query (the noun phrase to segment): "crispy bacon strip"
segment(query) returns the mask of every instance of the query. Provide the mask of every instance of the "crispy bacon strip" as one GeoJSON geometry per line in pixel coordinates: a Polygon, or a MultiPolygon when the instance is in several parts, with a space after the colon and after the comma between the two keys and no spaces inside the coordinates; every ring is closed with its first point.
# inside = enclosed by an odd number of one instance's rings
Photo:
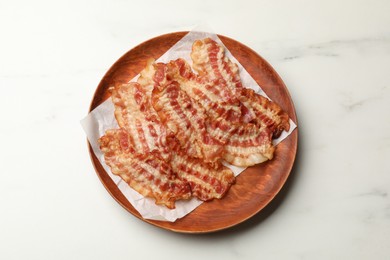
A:
{"type": "Polygon", "coordinates": [[[288,131],[290,127],[288,114],[282,110],[280,106],[266,98],[262,96],[257,94],[251,89],[242,88],[241,92],[240,101],[252,110],[256,116],[254,120],[251,121],[259,127],[266,126],[271,132],[273,138],[278,138],[283,131],[288,131]]]}
{"type": "Polygon", "coordinates": [[[174,81],[165,86],[160,86],[155,88],[152,93],[152,103],[154,108],[157,112],[163,124],[168,127],[180,142],[182,149],[191,157],[200,158],[207,162],[214,162],[220,159],[223,151],[222,144],[209,135],[206,128],[206,122],[207,116],[203,108],[198,103],[191,100],[184,91],[181,90],[178,82],[174,81]]]}
{"type": "Polygon", "coordinates": [[[178,59],[167,64],[167,69],[165,69],[166,77],[176,81],[180,84],[180,88],[190,97],[193,103],[199,103],[205,110],[207,114],[207,130],[210,136],[219,141],[220,143],[225,144],[229,138],[236,130],[237,123],[240,123],[241,113],[241,103],[229,89],[219,81],[208,81],[208,78],[199,76],[193,73],[188,63],[182,59],[178,59]]]}
{"type": "Polygon", "coordinates": [[[234,134],[230,136],[229,142],[225,146],[224,159],[228,162],[233,165],[245,167],[249,165],[254,165],[269,160],[273,159],[274,147],[272,144],[272,134],[269,128],[263,127],[260,128],[253,124],[249,124],[241,125],[234,134]]]}
{"type": "Polygon", "coordinates": [[[169,164],[165,162],[157,151],[142,155],[133,153],[136,147],[133,147],[133,139],[125,129],[121,128],[122,129],[108,130],[104,136],[99,139],[100,148],[104,154],[106,164],[111,167],[112,173],[118,175],[135,190],[145,197],[155,198],[156,204],[163,205],[169,208],[175,208],[175,201],[183,199],[189,199],[191,196],[190,186],[187,181],[182,179],[173,172],[169,164]]]}
{"type": "Polygon", "coordinates": [[[202,76],[209,78],[209,80],[220,80],[224,82],[231,90],[236,96],[238,91],[243,88],[239,75],[238,66],[232,62],[226,57],[224,48],[216,42],[208,37],[204,39],[195,41],[192,48],[191,57],[193,61],[193,68],[202,76]]]}
{"type": "Polygon", "coordinates": [[[228,88],[219,80],[210,81],[205,77],[200,77],[193,73],[188,63],[182,59],[178,59],[169,63],[168,63],[166,71],[167,77],[171,78],[179,83],[182,90],[192,99],[200,103],[205,109],[208,115],[214,118],[223,118],[232,123],[238,123],[240,119],[241,115],[240,102],[230,89],[228,88]]]}
{"type": "MultiPolygon", "coordinates": [[[[193,60],[193,67],[198,73],[207,77],[213,80],[219,80],[229,87],[243,105],[243,109],[247,109],[247,113],[253,116],[250,122],[257,124],[260,128],[263,124],[272,129],[272,137],[277,138],[283,130],[289,131],[289,116],[275,103],[262,96],[257,94],[252,90],[243,87],[240,80],[239,73],[237,65],[232,62],[227,58],[223,47],[213,40],[207,37],[206,39],[195,41],[193,45],[191,56],[193,60]]],[[[242,120],[246,122],[250,121],[242,120]]]]}
{"type": "Polygon", "coordinates": [[[112,99],[115,106],[115,116],[118,122],[119,126],[127,130],[133,139],[135,151],[140,154],[146,154],[153,151],[160,151],[165,159],[170,154],[167,144],[171,134],[167,130],[161,122],[157,114],[151,106],[150,98],[151,94],[151,89],[143,86],[137,83],[130,83],[128,84],[120,85],[112,89],[112,99]]]}
{"type": "MultiPolygon", "coordinates": [[[[217,80],[235,94],[240,102],[244,117],[240,121],[245,124],[238,125],[239,129],[231,131],[232,135],[228,136],[229,140],[226,146],[224,159],[235,165],[247,166],[262,162],[268,159],[272,159],[274,148],[272,145],[272,138],[278,137],[282,131],[289,129],[289,116],[275,103],[249,89],[243,87],[240,80],[238,67],[225,56],[224,48],[210,38],[194,41],[191,55],[194,69],[201,75],[215,81],[217,80]]],[[[215,129],[219,130],[220,127],[215,129]]]]}
{"type": "Polygon", "coordinates": [[[257,125],[251,123],[241,124],[232,124],[221,118],[219,118],[210,122],[208,128],[210,135],[216,138],[222,143],[224,143],[224,152],[222,156],[224,160],[233,165],[245,167],[257,164],[273,158],[274,148],[272,144],[272,132],[265,126],[258,127],[257,125]]]}
{"type": "Polygon", "coordinates": [[[188,155],[182,152],[176,152],[172,159],[171,164],[173,169],[181,179],[186,180],[191,187],[192,195],[204,201],[208,201],[214,199],[219,199],[223,197],[229,189],[231,185],[235,182],[235,178],[233,172],[228,168],[220,164],[219,167],[216,168],[206,163],[199,159],[189,157],[188,155]]]}

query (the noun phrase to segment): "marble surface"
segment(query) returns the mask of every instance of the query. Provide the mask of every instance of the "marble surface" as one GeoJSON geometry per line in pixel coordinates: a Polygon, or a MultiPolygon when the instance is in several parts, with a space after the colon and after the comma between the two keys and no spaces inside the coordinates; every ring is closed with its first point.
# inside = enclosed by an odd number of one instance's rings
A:
{"type": "Polygon", "coordinates": [[[0,51],[1,124],[0,175],[0,259],[191,259],[390,259],[390,28],[390,1],[286,1],[168,1],[42,1],[0,1],[1,46],[0,51]],[[235,39],[249,46],[270,62],[284,80],[294,101],[299,122],[299,151],[294,169],[286,185],[272,203],[258,215],[241,225],[225,231],[207,235],[182,235],[162,230],[136,219],[113,200],[98,179],[89,158],[85,135],[79,122],[86,114],[94,91],[107,69],[125,52],[143,41],[160,34],[188,29],[205,22],[218,33],[235,39]]]}

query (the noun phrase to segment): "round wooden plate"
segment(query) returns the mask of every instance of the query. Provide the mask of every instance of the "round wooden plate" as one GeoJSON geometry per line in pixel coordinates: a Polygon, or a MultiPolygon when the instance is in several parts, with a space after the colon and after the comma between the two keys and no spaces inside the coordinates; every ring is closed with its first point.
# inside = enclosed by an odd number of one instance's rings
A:
{"type": "MultiPolygon", "coordinates": [[[[298,133],[296,128],[290,136],[277,146],[273,160],[248,168],[237,177],[236,182],[223,199],[204,203],[189,214],[173,223],[143,219],[127,200],[110,178],[94,154],[89,144],[89,151],[94,167],[101,181],[111,195],[127,210],[135,216],[153,225],[172,231],[188,233],[204,233],[216,231],[228,228],[243,222],[257,213],[267,205],[276,195],[284,184],[292,168],[295,158],[297,149],[298,133]]],[[[90,112],[109,97],[107,91],[108,87],[126,83],[138,74],[146,65],[146,61],[150,58],[157,59],[188,32],[177,32],[156,37],[145,42],[132,49],[125,54],[110,68],[101,81],[95,93],[90,108],[90,112]]],[[[286,87],[281,79],[275,71],[262,57],[246,46],[234,40],[224,36],[218,35],[222,41],[239,62],[243,65],[248,72],[257,82],[272,100],[279,104],[289,115],[293,121],[297,122],[294,106],[286,87]]]]}

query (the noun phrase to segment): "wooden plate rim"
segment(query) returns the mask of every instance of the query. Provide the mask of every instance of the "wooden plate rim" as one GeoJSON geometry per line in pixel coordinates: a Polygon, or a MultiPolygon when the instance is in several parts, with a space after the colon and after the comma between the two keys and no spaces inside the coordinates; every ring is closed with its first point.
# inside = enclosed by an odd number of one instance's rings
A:
{"type": "MultiPolygon", "coordinates": [[[[200,233],[209,233],[224,230],[232,227],[244,222],[260,212],[265,207],[270,203],[283,187],[291,172],[295,161],[298,145],[298,127],[287,137],[293,139],[291,150],[292,154],[291,161],[283,179],[278,184],[278,188],[268,199],[265,203],[250,215],[240,219],[235,223],[217,228],[211,229],[188,230],[184,228],[176,228],[175,223],[145,219],[137,211],[127,200],[114,183],[105,171],[94,153],[90,144],[87,139],[89,153],[93,166],[98,177],[105,188],[112,197],[125,209],[130,213],[139,219],[154,226],[168,230],[181,233],[189,233],[193,234],[200,233]],[[127,203],[122,202],[124,197],[127,203]]],[[[101,92],[104,87],[104,79],[116,68],[119,63],[129,55],[137,48],[141,48],[145,44],[155,41],[162,37],[168,37],[172,35],[184,37],[183,36],[189,32],[188,31],[178,32],[169,33],[157,36],[143,42],[134,47],[121,56],[108,70],[103,77],[95,91],[89,107],[89,113],[107,98],[107,96],[103,97],[97,102],[96,98],[101,92]]],[[[252,49],[245,45],[231,38],[218,34],[218,36],[222,41],[227,40],[234,42],[251,52],[266,65],[277,79],[278,81],[278,86],[287,96],[291,106],[292,111],[289,111],[290,118],[297,124],[297,118],[294,104],[287,88],[280,76],[267,61],[252,49]]],[[[191,213],[184,217],[188,217],[191,213]]]]}

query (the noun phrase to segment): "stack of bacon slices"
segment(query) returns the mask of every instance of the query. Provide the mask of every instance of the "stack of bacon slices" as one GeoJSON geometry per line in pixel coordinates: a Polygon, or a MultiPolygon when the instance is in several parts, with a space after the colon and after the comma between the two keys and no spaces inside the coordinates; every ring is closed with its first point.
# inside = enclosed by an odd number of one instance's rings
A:
{"type": "Polygon", "coordinates": [[[221,163],[225,161],[233,165],[246,167],[260,163],[273,158],[274,148],[271,140],[278,137],[282,131],[289,129],[289,117],[278,105],[242,85],[240,80],[237,66],[226,57],[224,48],[210,38],[193,42],[191,57],[193,62],[192,67],[183,59],[178,59],[165,64],[150,60],[137,81],[111,88],[112,98],[115,108],[115,116],[120,128],[109,130],[99,140],[100,148],[104,154],[106,164],[111,168],[112,173],[118,175],[135,190],[144,196],[154,198],[157,204],[175,209],[175,201],[195,197],[205,201],[223,197],[235,180],[233,172],[221,163]]]}

